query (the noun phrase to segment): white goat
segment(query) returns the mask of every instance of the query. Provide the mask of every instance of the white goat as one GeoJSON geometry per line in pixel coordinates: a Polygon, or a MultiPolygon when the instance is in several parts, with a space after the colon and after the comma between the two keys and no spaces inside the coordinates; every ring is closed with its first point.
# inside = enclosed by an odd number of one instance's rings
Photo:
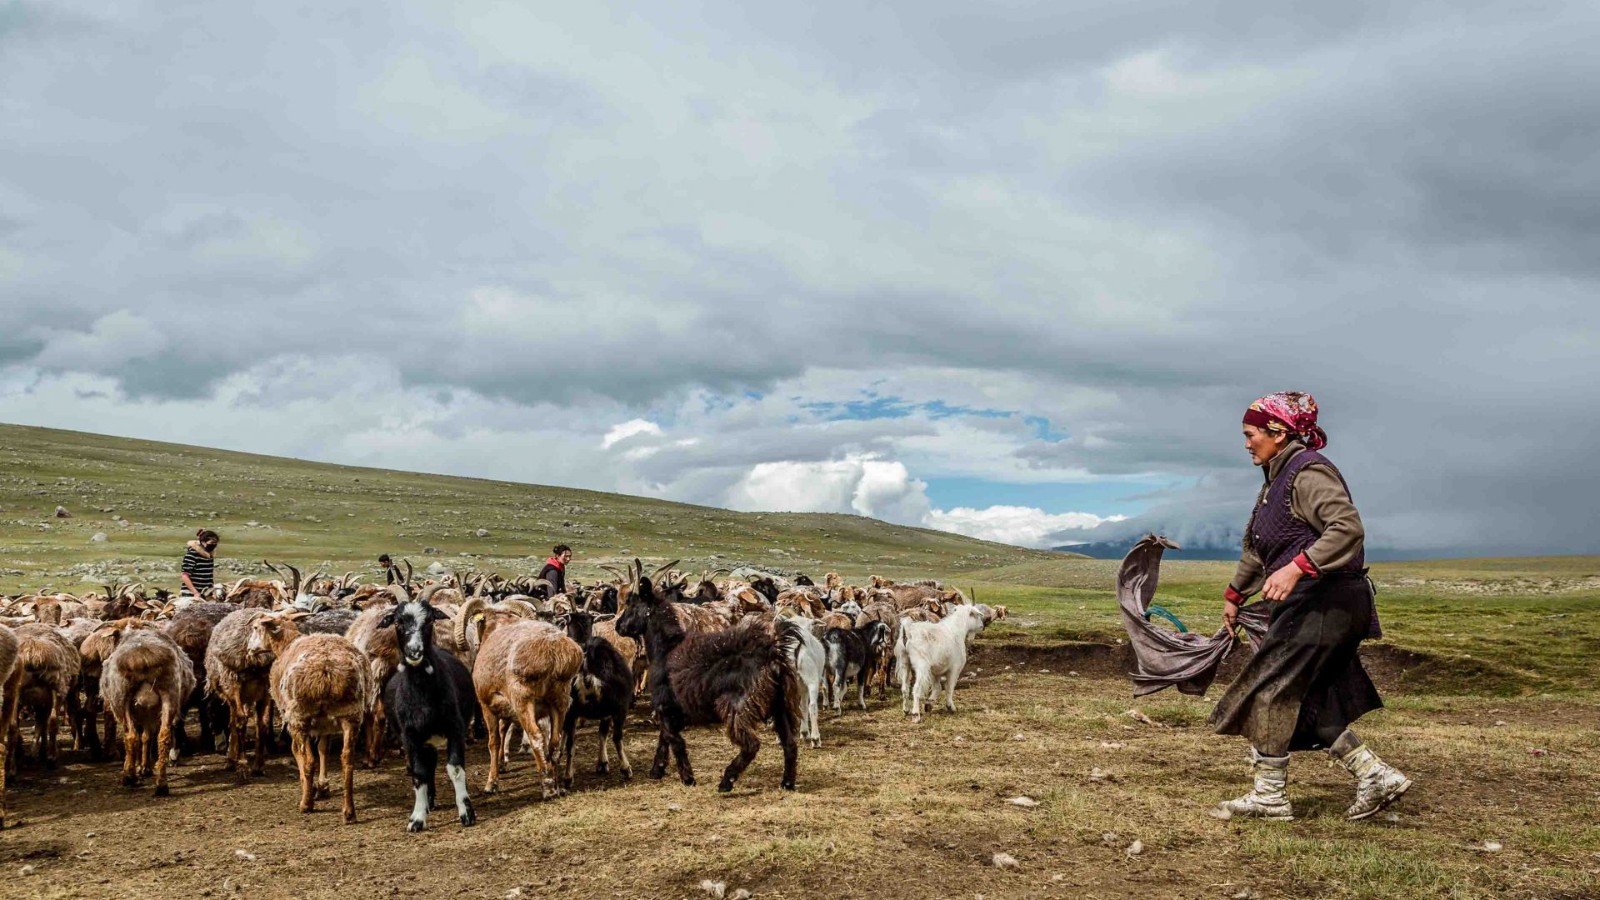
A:
{"type": "Polygon", "coordinates": [[[899,632],[895,648],[896,665],[903,701],[903,710],[911,715],[914,722],[920,721],[924,699],[931,703],[935,700],[941,680],[945,691],[945,706],[951,713],[955,711],[953,696],[967,658],[967,638],[983,629],[985,624],[982,613],[970,605],[953,606],[948,615],[937,623],[916,622],[904,617],[899,620],[899,632]]]}
{"type": "Polygon", "coordinates": [[[794,617],[793,621],[800,625],[800,641],[795,650],[795,669],[805,696],[800,732],[802,738],[808,740],[813,748],[820,748],[821,742],[819,719],[819,696],[826,666],[826,651],[816,632],[821,623],[800,617],[794,617]]]}

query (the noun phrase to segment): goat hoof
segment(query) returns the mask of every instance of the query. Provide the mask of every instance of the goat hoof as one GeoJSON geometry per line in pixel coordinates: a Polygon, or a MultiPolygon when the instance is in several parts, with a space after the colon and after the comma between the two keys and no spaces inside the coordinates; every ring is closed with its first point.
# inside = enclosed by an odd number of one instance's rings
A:
{"type": "Polygon", "coordinates": [[[237,770],[239,766],[238,761],[231,759],[229,759],[224,761],[223,770],[230,772],[237,770]]]}
{"type": "Polygon", "coordinates": [[[131,788],[138,786],[138,780],[136,776],[132,775],[124,774],[121,779],[122,786],[131,788]]]}
{"type": "Polygon", "coordinates": [[[598,762],[595,769],[596,773],[602,775],[607,774],[609,770],[609,766],[607,762],[598,762]]]}
{"type": "Polygon", "coordinates": [[[354,824],[357,822],[357,817],[355,812],[352,810],[343,814],[343,823],[347,825],[354,824]]]}
{"type": "Polygon", "coordinates": [[[658,780],[663,778],[666,772],[665,767],[652,767],[649,773],[649,778],[658,780]]]}
{"type": "Polygon", "coordinates": [[[697,783],[695,777],[691,775],[690,776],[682,777],[681,780],[682,784],[686,786],[693,786],[697,783]]]}
{"type": "Polygon", "coordinates": [[[409,819],[406,827],[407,833],[417,833],[425,830],[426,826],[425,820],[421,819],[409,819]]]}
{"type": "Polygon", "coordinates": [[[468,827],[474,826],[477,822],[474,810],[470,806],[466,811],[459,816],[459,821],[461,825],[468,827]]]}
{"type": "Polygon", "coordinates": [[[783,781],[780,786],[783,790],[790,791],[796,790],[796,784],[792,781],[783,781]]]}
{"type": "Polygon", "coordinates": [[[632,774],[631,768],[625,768],[620,771],[621,777],[625,780],[631,780],[632,774]]]}
{"type": "Polygon", "coordinates": [[[330,795],[329,785],[325,784],[318,784],[314,786],[314,795],[316,799],[328,799],[330,795]]]}
{"type": "Polygon", "coordinates": [[[157,784],[154,789],[153,796],[160,797],[169,796],[169,787],[165,784],[157,784]]]}
{"type": "Polygon", "coordinates": [[[300,804],[300,811],[305,814],[313,813],[314,809],[314,804],[310,802],[307,802],[300,804]]]}
{"type": "Polygon", "coordinates": [[[725,779],[720,782],[717,789],[719,793],[727,793],[732,791],[734,786],[733,782],[725,779]]]}

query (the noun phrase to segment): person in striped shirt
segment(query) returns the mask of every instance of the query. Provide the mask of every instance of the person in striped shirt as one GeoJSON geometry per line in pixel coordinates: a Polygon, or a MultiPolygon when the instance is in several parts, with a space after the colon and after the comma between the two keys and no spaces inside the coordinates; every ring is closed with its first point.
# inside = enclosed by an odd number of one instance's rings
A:
{"type": "Polygon", "coordinates": [[[180,596],[203,598],[212,588],[214,581],[214,552],[220,541],[216,532],[206,529],[200,529],[195,540],[188,541],[181,566],[180,575],[181,586],[180,596]]]}

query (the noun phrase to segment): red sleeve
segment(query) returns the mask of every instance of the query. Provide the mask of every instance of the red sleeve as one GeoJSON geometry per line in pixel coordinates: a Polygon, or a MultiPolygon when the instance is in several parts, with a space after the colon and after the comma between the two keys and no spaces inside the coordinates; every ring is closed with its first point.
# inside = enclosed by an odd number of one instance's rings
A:
{"type": "Polygon", "coordinates": [[[1225,600],[1237,604],[1243,604],[1247,599],[1230,585],[1225,592],[1225,600]]]}
{"type": "Polygon", "coordinates": [[[1294,557],[1293,561],[1301,570],[1304,574],[1313,578],[1319,577],[1320,573],[1316,567],[1309,559],[1303,551],[1294,557]]]}

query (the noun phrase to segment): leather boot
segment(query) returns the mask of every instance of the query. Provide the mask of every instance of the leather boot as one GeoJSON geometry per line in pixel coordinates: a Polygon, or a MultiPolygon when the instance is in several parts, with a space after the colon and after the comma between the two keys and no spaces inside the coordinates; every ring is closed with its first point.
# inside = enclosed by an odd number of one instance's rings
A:
{"type": "Polygon", "coordinates": [[[1398,770],[1386,763],[1363,744],[1339,759],[1341,763],[1358,780],[1356,801],[1347,811],[1347,819],[1353,821],[1366,819],[1397,801],[1412,785],[1411,780],[1398,770]]]}
{"type": "Polygon", "coordinates": [[[1225,820],[1238,816],[1259,818],[1276,821],[1293,820],[1292,808],[1287,793],[1287,770],[1290,757],[1267,757],[1252,748],[1251,753],[1254,777],[1254,789],[1241,797],[1219,803],[1211,814],[1217,818],[1225,820]]]}

